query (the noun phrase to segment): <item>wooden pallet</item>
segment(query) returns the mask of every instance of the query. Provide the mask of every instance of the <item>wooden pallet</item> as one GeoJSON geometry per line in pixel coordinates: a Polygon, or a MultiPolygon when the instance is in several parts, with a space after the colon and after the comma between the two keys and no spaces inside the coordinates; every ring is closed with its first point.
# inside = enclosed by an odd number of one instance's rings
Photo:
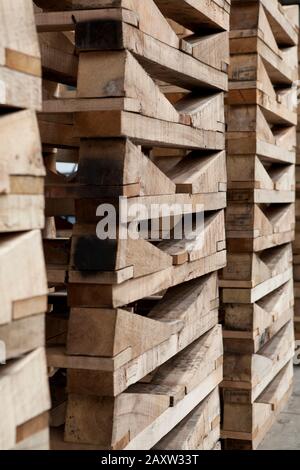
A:
{"type": "Polygon", "coordinates": [[[286,403],[291,391],[292,369],[291,360],[294,354],[294,337],[292,324],[294,300],[292,277],[292,245],[295,229],[295,155],[297,114],[296,101],[297,85],[298,7],[282,7],[278,1],[257,0],[250,2],[233,0],[231,14],[229,86],[227,120],[228,124],[227,140],[228,156],[228,204],[226,222],[226,231],[228,254],[228,264],[222,274],[222,304],[221,313],[224,325],[224,363],[223,400],[224,417],[222,431],[226,449],[255,449],[263,438],[280,410],[286,403]]]}
{"type": "Polygon", "coordinates": [[[55,347],[48,349],[48,365],[55,368],[67,368],[69,380],[73,383],[86,383],[85,393],[92,392],[93,388],[89,390],[89,386],[94,387],[97,382],[99,384],[98,393],[115,396],[122,392],[130,385],[140,380],[170,358],[215,326],[218,320],[218,291],[216,274],[212,274],[169,289],[166,293],[154,306],[146,317],[120,309],[72,308],[68,326],[66,350],[55,347]],[[85,332],[82,337],[83,327],[85,332]]]}
{"type": "MultiPolygon", "coordinates": [[[[68,387],[69,395],[66,416],[65,441],[71,444],[68,448],[87,449],[103,448],[124,449],[150,449],[156,444],[176,426],[212,392],[216,389],[222,378],[222,347],[221,330],[218,325],[179,354],[164,364],[155,372],[140,382],[130,387],[123,393],[114,398],[82,393],[77,386],[74,390],[73,385],[69,380],[68,387]],[[96,413],[98,419],[92,423],[90,417],[96,413]],[[108,425],[105,429],[101,424],[104,419],[108,425]],[[149,409],[149,413],[145,414],[144,409],[149,409]]],[[[54,444],[55,448],[60,448],[62,443],[54,444]]]]}

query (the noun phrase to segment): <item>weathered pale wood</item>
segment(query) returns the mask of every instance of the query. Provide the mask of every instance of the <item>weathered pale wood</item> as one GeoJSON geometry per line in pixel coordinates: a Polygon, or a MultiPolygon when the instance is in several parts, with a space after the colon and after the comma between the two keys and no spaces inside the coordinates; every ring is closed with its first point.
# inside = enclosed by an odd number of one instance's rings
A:
{"type": "Polygon", "coordinates": [[[181,283],[204,275],[208,273],[222,268],[226,263],[226,252],[223,250],[198,260],[177,266],[173,266],[162,271],[135,279],[131,279],[119,285],[105,285],[100,290],[98,284],[69,283],[68,288],[68,292],[71,306],[76,307],[82,307],[89,306],[92,301],[94,306],[115,307],[123,306],[136,300],[156,293],[162,290],[181,283]]]}
{"type": "Polygon", "coordinates": [[[228,260],[226,268],[223,270],[222,274],[221,287],[228,288],[232,287],[239,288],[248,288],[255,287],[273,277],[292,267],[292,248],[290,244],[286,245],[283,245],[257,253],[250,254],[232,253],[228,254],[228,260]]]}
{"type": "Polygon", "coordinates": [[[46,310],[47,285],[44,260],[42,246],[41,236],[39,231],[32,231],[27,233],[8,236],[1,238],[0,249],[1,270],[0,275],[1,297],[0,324],[4,324],[8,323],[14,319],[20,319],[35,314],[41,313],[46,310]]]}
{"type": "Polygon", "coordinates": [[[112,34],[109,38],[105,33],[108,23],[103,22],[78,23],[76,26],[76,47],[82,52],[108,50],[119,50],[126,49],[137,55],[142,62],[143,67],[154,77],[163,81],[167,77],[169,83],[189,89],[197,87],[215,88],[226,91],[227,87],[227,78],[226,74],[199,61],[195,58],[161,42],[128,24],[119,22],[109,22],[109,28],[112,34]]]}
{"type": "Polygon", "coordinates": [[[253,304],[223,304],[225,330],[223,330],[224,345],[225,351],[242,352],[256,352],[280,330],[293,316],[294,295],[292,278],[289,281],[267,295],[253,304]]]}
{"type": "Polygon", "coordinates": [[[192,239],[191,234],[183,234],[183,237],[179,240],[166,240],[159,243],[158,247],[166,253],[172,256],[174,266],[175,265],[179,265],[188,261],[192,262],[198,259],[204,258],[212,253],[220,251],[226,247],[225,234],[224,211],[217,211],[219,212],[207,214],[204,218],[203,224],[197,229],[194,228],[195,232],[195,236],[192,239]]]}
{"type": "Polygon", "coordinates": [[[292,393],[293,367],[291,360],[279,373],[258,398],[252,404],[233,402],[225,402],[224,407],[224,420],[223,429],[221,434],[225,444],[225,449],[239,450],[246,450],[257,449],[279,414],[285,407],[292,393]]]}
{"type": "Polygon", "coordinates": [[[24,354],[37,348],[44,346],[45,340],[45,330],[44,325],[45,319],[43,313],[39,315],[32,315],[29,317],[19,319],[5,325],[0,326],[0,340],[4,342],[5,346],[5,350],[6,360],[19,357],[24,354]]]}
{"type": "Polygon", "coordinates": [[[258,204],[247,204],[230,202],[227,209],[227,216],[226,220],[227,226],[227,236],[231,252],[258,251],[280,244],[290,242],[294,239],[295,217],[295,208],[294,204],[272,204],[268,205],[258,204]]]}
{"type": "Polygon", "coordinates": [[[1,366],[0,386],[1,392],[1,415],[0,426],[1,430],[0,437],[0,449],[7,450],[13,448],[17,443],[17,427],[48,410],[50,406],[45,355],[44,350],[40,348],[28,354],[22,358],[1,366]]]}
{"type": "Polygon", "coordinates": [[[220,438],[220,405],[218,388],[216,389],[199,405],[180,423],[168,434],[159,442],[154,447],[154,449],[159,450],[213,450],[217,442],[220,438]]]}
{"type": "Polygon", "coordinates": [[[214,150],[223,150],[225,145],[223,133],[212,130],[199,130],[183,124],[168,122],[124,111],[92,111],[76,113],[75,118],[75,134],[81,137],[95,138],[128,137],[139,144],[154,146],[169,147],[169,146],[181,148],[183,147],[193,149],[204,148],[214,150]]]}
{"type": "Polygon", "coordinates": [[[230,3],[226,1],[221,3],[217,1],[210,2],[206,0],[194,1],[196,0],[183,0],[182,2],[179,0],[154,0],[164,13],[168,17],[174,20],[192,30],[197,31],[201,23],[209,29],[229,29],[229,17],[230,3]]]}
{"type": "Polygon", "coordinates": [[[193,194],[198,193],[218,192],[226,189],[226,165],[225,152],[221,152],[209,155],[201,155],[200,152],[195,151],[184,158],[177,164],[170,169],[167,174],[176,185],[177,193],[186,192],[193,194]]]}
{"type": "Polygon", "coordinates": [[[220,379],[220,362],[222,358],[221,335],[220,329],[217,325],[214,329],[181,353],[161,367],[153,377],[150,383],[134,385],[116,398],[90,396],[70,394],[67,411],[65,439],[71,442],[86,443],[115,448],[138,449],[150,448],[172,429],[177,424],[214,389],[220,379]],[[91,422],[89,410],[93,409],[98,419],[91,422]],[[109,427],[104,428],[101,424],[103,420],[110,423],[109,427]],[[149,411],[147,415],[142,411],[146,405],[149,411]],[[73,412],[74,406],[78,411],[75,416],[73,412]],[[172,397],[176,400],[172,402],[172,397]]]}
{"type": "Polygon", "coordinates": [[[233,401],[238,400],[239,392],[246,397],[251,404],[257,398],[283,368],[294,356],[294,339],[293,322],[289,321],[268,343],[255,354],[241,354],[227,353],[224,357],[224,379],[222,384],[224,397],[226,401],[233,401]]]}
{"type": "MultiPolygon", "coordinates": [[[[23,85],[28,85],[27,91],[22,93],[21,86],[18,91],[18,99],[23,100],[29,105],[31,101],[30,96],[34,90],[35,85],[35,81],[27,80],[27,74],[38,77],[41,75],[40,54],[38,40],[34,21],[33,4],[30,0],[17,0],[12,3],[5,2],[1,2],[0,9],[1,24],[0,43],[0,87],[1,91],[0,104],[13,104],[7,101],[12,85],[14,88],[22,76],[23,81],[23,85]],[[22,73],[22,75],[10,73],[8,69],[22,73]]],[[[40,107],[40,102],[32,102],[33,107],[40,107]]],[[[23,107],[19,105],[14,103],[13,106],[23,107]]],[[[23,106],[27,108],[32,106],[23,106]]],[[[16,87],[13,92],[17,91],[16,87]]]]}
{"type": "Polygon", "coordinates": [[[67,347],[68,358],[63,356],[53,355],[50,348],[48,352],[48,362],[51,367],[63,367],[64,363],[70,367],[69,374],[69,385],[75,393],[117,395],[131,384],[136,382],[183,349],[217,324],[218,291],[216,274],[212,274],[170,289],[150,312],[147,318],[122,310],[94,309],[72,309],[69,325],[67,347]],[[84,356],[98,356],[97,369],[90,370],[90,360],[85,360],[84,356]],[[106,357],[114,358],[112,372],[105,372],[104,365],[106,357]],[[120,359],[124,350],[128,352],[128,359],[122,364],[118,365],[118,355],[120,359]]]}
{"type": "Polygon", "coordinates": [[[38,228],[42,228],[44,224],[44,218],[43,177],[45,173],[41,152],[41,147],[36,117],[32,111],[22,111],[16,113],[5,115],[0,118],[0,138],[1,142],[0,165],[1,170],[0,183],[0,232],[6,232],[26,230],[38,228]]]}
{"type": "Polygon", "coordinates": [[[253,303],[260,299],[272,291],[276,289],[282,285],[289,280],[292,276],[292,268],[288,268],[287,270],[265,281],[253,288],[223,288],[223,297],[222,299],[224,303],[239,303],[246,304],[253,303]]]}

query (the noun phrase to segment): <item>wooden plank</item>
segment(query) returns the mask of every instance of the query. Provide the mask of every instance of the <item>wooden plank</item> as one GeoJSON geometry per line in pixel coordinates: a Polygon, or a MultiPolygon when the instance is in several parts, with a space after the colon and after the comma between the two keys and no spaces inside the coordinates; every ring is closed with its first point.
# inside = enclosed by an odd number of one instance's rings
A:
{"type": "Polygon", "coordinates": [[[82,307],[89,306],[92,298],[93,306],[106,307],[119,307],[156,293],[170,287],[204,275],[208,273],[222,268],[226,264],[225,257],[226,254],[224,250],[198,260],[178,266],[173,266],[165,270],[139,278],[130,280],[118,285],[105,285],[100,291],[97,284],[77,284],[73,283],[68,285],[68,293],[70,301],[70,305],[74,307],[82,307]]]}
{"type": "Polygon", "coordinates": [[[134,26],[138,26],[138,16],[132,11],[121,8],[109,8],[105,9],[91,9],[73,10],[54,12],[39,12],[35,14],[35,19],[38,33],[52,32],[74,31],[76,23],[80,22],[97,21],[123,21],[134,26]]]}
{"type": "Polygon", "coordinates": [[[42,59],[43,75],[44,79],[53,80],[56,82],[64,83],[73,86],[75,86],[77,82],[78,66],[78,58],[75,54],[75,47],[67,37],[63,33],[57,32],[59,33],[43,33],[39,34],[39,39],[41,51],[42,59]]]}
{"type": "Polygon", "coordinates": [[[77,136],[88,138],[97,138],[128,137],[138,144],[154,146],[186,148],[197,149],[201,148],[215,150],[223,150],[225,145],[223,133],[213,131],[195,129],[189,126],[177,123],[168,122],[132,113],[121,111],[96,111],[92,112],[80,112],[75,115],[75,132],[77,136]]]}
{"type": "Polygon", "coordinates": [[[220,29],[229,30],[229,14],[230,6],[229,2],[223,2],[221,3],[217,1],[210,2],[206,0],[183,0],[182,2],[178,0],[154,0],[165,15],[188,28],[194,31],[198,30],[200,24],[202,24],[205,29],[220,29]]]}
{"type": "Polygon", "coordinates": [[[272,278],[265,281],[253,288],[227,288],[223,288],[223,303],[237,303],[246,304],[253,303],[260,299],[272,291],[276,289],[292,278],[292,268],[289,268],[284,272],[277,275],[272,278]]]}
{"type": "Polygon", "coordinates": [[[81,144],[77,180],[78,184],[82,185],[97,186],[121,186],[135,184],[140,185],[139,195],[143,196],[163,194],[175,194],[175,184],[154,165],[150,159],[146,157],[138,147],[128,140],[113,140],[109,139],[104,141],[98,140],[86,140],[81,144]]]}
{"type": "Polygon", "coordinates": [[[225,234],[224,211],[219,211],[212,214],[210,213],[204,217],[203,225],[197,229],[193,228],[196,236],[192,237],[191,233],[185,233],[180,240],[164,240],[157,246],[166,253],[172,256],[174,266],[175,265],[179,265],[189,261],[191,262],[208,256],[213,252],[217,252],[225,248],[226,244],[225,239],[225,234]]]}

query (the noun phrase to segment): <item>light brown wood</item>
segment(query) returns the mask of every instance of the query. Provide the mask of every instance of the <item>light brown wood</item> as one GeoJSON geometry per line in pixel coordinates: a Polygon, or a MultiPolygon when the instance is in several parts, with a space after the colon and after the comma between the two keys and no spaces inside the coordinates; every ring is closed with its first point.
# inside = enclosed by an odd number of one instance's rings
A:
{"type": "Polygon", "coordinates": [[[0,445],[1,449],[7,450],[13,448],[17,443],[17,427],[48,410],[50,406],[50,401],[47,378],[45,354],[43,349],[38,349],[22,358],[1,366],[0,388],[1,390],[1,441],[0,445]]]}
{"type": "Polygon", "coordinates": [[[222,432],[222,436],[225,441],[225,448],[234,450],[243,449],[256,449],[262,441],[270,428],[281,411],[286,405],[291,395],[292,391],[293,366],[291,360],[274,379],[261,395],[257,398],[253,404],[240,404],[236,402],[225,402],[224,409],[224,424],[222,432]]]}
{"type": "Polygon", "coordinates": [[[198,404],[214,389],[219,379],[219,367],[216,360],[222,358],[222,351],[220,339],[220,328],[216,327],[212,331],[160,368],[149,384],[138,384],[131,387],[123,394],[114,399],[93,396],[71,395],[68,405],[65,438],[69,442],[88,443],[116,448],[137,449],[150,448],[166,434],[198,404]],[[92,407],[97,414],[97,419],[94,423],[93,428],[87,411],[92,407]],[[105,429],[101,426],[101,422],[110,418],[111,427],[105,429]],[[150,414],[146,415],[138,410],[148,407],[150,414]],[[78,411],[75,418],[72,411],[75,406],[78,411]],[[171,397],[178,397],[172,406],[171,397]],[[206,368],[201,368],[202,363],[207,364],[206,368]],[[189,368],[185,368],[188,362],[189,368]],[[181,388],[182,393],[178,394],[181,388]]]}
{"type": "Polygon", "coordinates": [[[27,233],[16,235],[11,235],[1,239],[0,248],[1,267],[5,266],[7,269],[1,269],[0,282],[2,297],[0,324],[4,324],[8,323],[14,319],[20,319],[35,314],[39,314],[46,310],[47,285],[42,246],[41,236],[39,231],[32,231],[27,233]]]}

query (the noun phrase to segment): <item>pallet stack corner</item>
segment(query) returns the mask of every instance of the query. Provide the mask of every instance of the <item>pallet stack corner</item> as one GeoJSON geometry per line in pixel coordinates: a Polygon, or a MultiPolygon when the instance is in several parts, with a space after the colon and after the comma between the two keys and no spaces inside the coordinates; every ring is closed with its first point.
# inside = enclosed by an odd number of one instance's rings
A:
{"type": "Polygon", "coordinates": [[[233,0],[231,13],[230,46],[231,59],[229,77],[227,146],[228,154],[228,204],[226,222],[228,261],[222,275],[222,316],[224,324],[224,380],[222,384],[223,414],[222,435],[226,449],[256,449],[290,396],[292,390],[294,343],[293,312],[294,303],[292,243],[294,238],[295,220],[295,158],[297,114],[298,46],[299,18],[297,6],[283,6],[277,1],[258,0],[250,2],[233,0]]]}
{"type": "Polygon", "coordinates": [[[50,409],[50,400],[45,349],[45,314],[47,307],[47,283],[41,233],[44,222],[44,170],[36,111],[41,109],[41,59],[34,18],[32,0],[15,0],[11,2],[0,0],[0,289],[1,295],[0,318],[0,450],[47,450],[49,446],[48,410],[50,409]]]}

